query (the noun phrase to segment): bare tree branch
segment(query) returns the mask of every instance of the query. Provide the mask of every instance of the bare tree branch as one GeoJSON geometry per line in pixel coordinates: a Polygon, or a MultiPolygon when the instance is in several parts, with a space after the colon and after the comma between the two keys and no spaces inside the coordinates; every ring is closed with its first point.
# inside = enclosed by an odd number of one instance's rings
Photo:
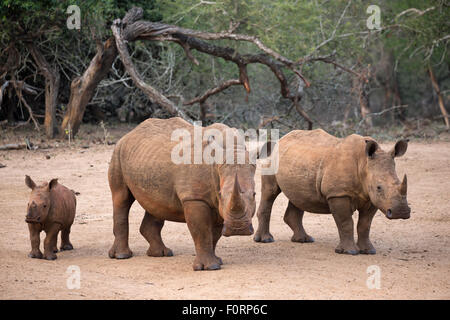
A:
{"type": "Polygon", "coordinates": [[[27,109],[29,113],[29,117],[28,121],[31,119],[33,122],[37,131],[40,131],[39,123],[37,121],[34,116],[32,109],[23,97],[22,92],[22,87],[23,83],[21,84],[16,84],[18,83],[14,84],[13,85],[13,86],[19,99],[24,105],[27,109]]]}
{"type": "Polygon", "coordinates": [[[237,79],[231,79],[233,80],[228,80],[216,87],[208,90],[201,96],[195,98],[189,101],[182,103],[185,105],[191,105],[197,103],[201,103],[205,102],[207,98],[224,90],[231,86],[236,85],[240,85],[242,84],[241,80],[237,79]]]}
{"type": "MultiPolygon", "coordinates": [[[[301,72],[301,67],[304,63],[320,61],[326,63],[332,64],[345,71],[360,77],[358,73],[334,61],[334,54],[321,57],[308,56],[295,62],[269,48],[261,41],[257,37],[234,33],[237,24],[230,23],[229,30],[216,33],[193,30],[157,22],[142,21],[143,11],[139,8],[131,8],[122,21],[119,19],[115,20],[111,28],[113,32],[121,59],[128,73],[137,87],[144,91],[150,99],[160,105],[173,115],[178,115],[189,120],[185,113],[172,102],[154,88],[145,82],[135,68],[131,60],[126,44],[128,42],[138,40],[165,41],[174,42],[181,46],[192,63],[199,64],[191,52],[192,49],[235,63],[239,72],[239,79],[228,80],[217,86],[208,90],[203,94],[182,104],[189,105],[196,103],[205,105],[208,98],[234,85],[243,85],[246,91],[250,92],[250,83],[247,73],[247,65],[256,63],[268,66],[280,83],[280,93],[285,98],[291,100],[297,111],[308,123],[308,127],[312,128],[313,121],[302,108],[299,103],[301,96],[298,92],[294,94],[290,93],[288,81],[282,69],[287,68],[296,74],[298,78],[309,88],[310,84],[301,72]],[[223,40],[223,39],[253,43],[263,53],[241,55],[232,48],[220,46],[206,41],[223,40]]],[[[351,2],[350,0],[341,15],[330,38],[335,38],[336,31],[340,24],[351,2]]]]}
{"type": "Polygon", "coordinates": [[[116,19],[113,23],[111,27],[115,40],[117,49],[121,58],[123,64],[128,73],[137,87],[141,89],[149,98],[152,101],[158,104],[162,107],[166,109],[170,114],[174,115],[179,116],[187,121],[192,122],[192,119],[191,119],[171,101],[161,94],[154,88],[145,82],[135,68],[132,62],[126,45],[126,41],[122,35],[122,23],[120,19],[116,19]]]}

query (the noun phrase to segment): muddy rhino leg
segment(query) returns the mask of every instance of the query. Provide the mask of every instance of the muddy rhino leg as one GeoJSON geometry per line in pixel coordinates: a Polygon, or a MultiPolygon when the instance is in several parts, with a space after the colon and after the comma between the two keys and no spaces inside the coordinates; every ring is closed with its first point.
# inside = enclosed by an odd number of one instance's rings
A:
{"type": "Polygon", "coordinates": [[[285,223],[292,229],[294,233],[291,239],[292,242],[309,243],[314,242],[313,238],[307,234],[303,227],[302,221],[304,212],[296,207],[289,201],[288,207],[285,212],[284,219],[285,223]]]}
{"type": "Polygon", "coordinates": [[[28,256],[28,257],[41,259],[43,256],[42,252],[40,250],[40,231],[37,226],[32,224],[28,224],[29,231],[30,233],[31,251],[28,256]]]}
{"type": "Polygon", "coordinates": [[[60,231],[58,231],[55,236],[55,238],[56,238],[54,242],[53,253],[57,253],[58,252],[57,243],[57,239],[59,232],[60,231]]]}
{"type": "Polygon", "coordinates": [[[161,231],[164,225],[164,220],[160,220],[156,218],[148,212],[146,211],[140,227],[140,232],[149,243],[151,245],[147,251],[147,255],[156,257],[169,256],[173,256],[172,250],[166,247],[163,242],[161,236],[161,231]]]}
{"type": "Polygon", "coordinates": [[[47,260],[53,260],[57,259],[57,257],[55,253],[55,248],[57,252],[57,237],[61,227],[59,224],[55,223],[56,224],[51,225],[48,231],[46,231],[46,237],[44,241],[44,253],[43,258],[47,260]]]}
{"type": "Polygon", "coordinates": [[[113,245],[109,251],[109,258],[126,259],[132,257],[133,254],[129,247],[129,211],[135,199],[126,186],[125,186],[117,190],[112,190],[113,206],[113,233],[115,237],[113,245]]]}
{"type": "Polygon", "coordinates": [[[358,239],[357,244],[360,253],[365,254],[376,254],[376,251],[371,242],[369,238],[371,222],[375,214],[378,209],[370,204],[370,207],[359,210],[359,215],[357,227],[358,239]]]}
{"type": "Polygon", "coordinates": [[[281,191],[277,183],[274,175],[261,175],[261,184],[262,188],[261,193],[261,199],[259,207],[257,212],[258,224],[258,228],[256,232],[254,237],[254,241],[258,242],[267,243],[275,241],[273,237],[269,231],[270,220],[273,203],[281,191]]]}
{"type": "MultiPolygon", "coordinates": [[[[215,252],[216,246],[218,241],[222,235],[223,224],[215,224],[212,229],[213,248],[214,254],[215,252]]],[[[222,259],[216,255],[215,256],[221,266],[223,263],[222,259]]]]}
{"type": "Polygon", "coordinates": [[[70,236],[69,238],[71,228],[69,227],[62,230],[61,231],[61,243],[60,250],[63,251],[68,250],[72,250],[73,248],[73,246],[70,241],[70,236]]]}
{"type": "Polygon", "coordinates": [[[331,198],[328,202],[330,208],[338,229],[340,240],[339,244],[335,250],[336,253],[356,255],[360,252],[354,241],[354,225],[352,217],[353,213],[351,201],[347,196],[343,198],[331,198]]]}
{"type": "Polygon", "coordinates": [[[186,201],[184,204],[184,211],[185,219],[194,242],[196,253],[196,257],[194,261],[193,268],[195,271],[202,270],[215,270],[220,269],[220,261],[215,255],[213,243],[213,232],[212,213],[210,207],[202,201],[186,201]]]}

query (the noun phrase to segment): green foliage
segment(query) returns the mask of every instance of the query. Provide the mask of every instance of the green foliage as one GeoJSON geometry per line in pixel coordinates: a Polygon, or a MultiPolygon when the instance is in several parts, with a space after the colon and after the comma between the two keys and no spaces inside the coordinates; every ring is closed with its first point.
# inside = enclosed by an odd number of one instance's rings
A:
{"type": "Polygon", "coordinates": [[[397,51],[399,55],[412,58],[417,57],[427,65],[430,59],[437,59],[442,60],[448,43],[448,37],[450,34],[450,12],[449,5],[446,1],[438,0],[421,1],[419,0],[411,0],[407,1],[393,1],[389,2],[388,18],[399,28],[393,28],[384,34],[384,41],[387,46],[397,51]]]}
{"type": "MultiPolygon", "coordinates": [[[[411,105],[427,92],[423,79],[425,67],[430,63],[434,66],[438,77],[444,77],[448,70],[448,37],[450,33],[450,17],[448,0],[397,0],[352,1],[308,0],[113,0],[96,1],[92,0],[1,0],[0,5],[0,45],[5,46],[21,35],[44,30],[38,42],[48,59],[59,66],[67,81],[83,71],[96,50],[93,35],[102,40],[111,35],[110,24],[115,18],[122,18],[132,6],[143,7],[145,20],[161,21],[201,31],[220,32],[233,28],[233,32],[257,36],[267,46],[294,61],[308,56],[313,57],[324,56],[334,53],[336,61],[352,70],[376,69],[384,52],[392,52],[395,71],[398,76],[401,96],[411,105]],[[381,11],[383,31],[368,31],[366,24],[369,15],[365,12],[369,4],[379,5],[381,11]],[[66,29],[67,6],[77,4],[81,10],[81,31],[66,29]],[[412,8],[408,13],[400,15],[404,11],[412,8]]],[[[167,95],[181,95],[189,99],[226,80],[238,77],[236,64],[193,51],[193,55],[201,63],[197,66],[193,64],[178,45],[171,43],[138,42],[129,44],[136,66],[145,75],[148,82],[154,84],[167,95]]],[[[306,91],[302,104],[308,112],[331,121],[343,116],[344,110],[353,110],[349,106],[359,103],[353,98],[352,75],[323,62],[311,62],[303,65],[302,72],[313,85],[306,91]]],[[[280,99],[278,81],[266,66],[252,65],[248,69],[252,93],[248,98],[242,87],[234,87],[212,100],[218,111],[227,114],[228,120],[235,110],[244,110],[242,123],[257,121],[261,114],[288,114],[289,106],[280,99]]],[[[261,52],[256,46],[250,43],[221,40],[213,43],[234,48],[242,54],[261,52]]],[[[371,93],[377,90],[377,83],[373,80],[371,93]]],[[[24,69],[24,76],[28,76],[30,69],[24,69]]],[[[292,73],[286,72],[289,78],[295,77],[292,73]]],[[[293,116],[293,121],[301,121],[293,116]]]]}

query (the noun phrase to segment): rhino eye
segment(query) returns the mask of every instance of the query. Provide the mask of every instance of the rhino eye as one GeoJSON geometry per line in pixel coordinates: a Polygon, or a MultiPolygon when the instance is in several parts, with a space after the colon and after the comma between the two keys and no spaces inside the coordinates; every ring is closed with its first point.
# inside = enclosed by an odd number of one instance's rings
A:
{"type": "Polygon", "coordinates": [[[256,192],[253,192],[253,198],[255,198],[256,194],[256,192]]]}
{"type": "Polygon", "coordinates": [[[48,206],[45,204],[44,203],[43,208],[46,208],[48,206]]]}
{"type": "Polygon", "coordinates": [[[377,191],[381,191],[382,189],[382,187],[381,186],[377,186],[377,191]]]}

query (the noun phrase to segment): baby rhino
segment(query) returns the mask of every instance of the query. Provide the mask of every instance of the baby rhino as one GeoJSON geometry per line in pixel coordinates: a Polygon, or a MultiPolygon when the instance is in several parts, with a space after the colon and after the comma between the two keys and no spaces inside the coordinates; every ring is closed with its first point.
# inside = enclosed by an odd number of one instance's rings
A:
{"type": "Polygon", "coordinates": [[[26,174],[25,184],[32,190],[27,208],[27,212],[25,220],[28,224],[32,249],[29,255],[32,258],[43,258],[49,260],[55,260],[57,257],[55,253],[58,252],[57,245],[57,235],[61,230],[61,250],[72,250],[74,246],[70,243],[69,236],[71,227],[74,220],[76,209],[76,198],[73,191],[58,183],[57,179],[52,179],[49,183],[45,183],[38,187],[33,180],[26,174]],[[40,233],[43,229],[46,233],[46,237],[44,241],[44,255],[40,250],[40,233]]]}

